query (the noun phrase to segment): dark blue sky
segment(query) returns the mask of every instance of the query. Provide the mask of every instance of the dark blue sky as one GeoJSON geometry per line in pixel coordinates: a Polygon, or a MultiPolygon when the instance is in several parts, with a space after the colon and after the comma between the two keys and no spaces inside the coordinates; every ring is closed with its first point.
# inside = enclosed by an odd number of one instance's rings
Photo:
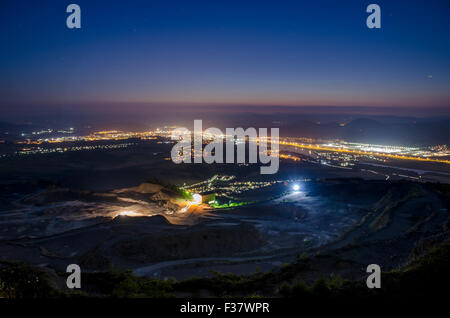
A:
{"type": "Polygon", "coordinates": [[[90,107],[94,104],[104,107],[110,102],[164,103],[285,105],[343,105],[413,107],[450,107],[450,1],[363,1],[359,0],[311,1],[194,1],[111,1],[90,0],[54,1],[1,0],[0,5],[0,35],[2,43],[0,66],[0,103],[5,110],[13,108],[18,104],[60,105],[64,104],[90,107]],[[82,29],[72,31],[66,27],[66,6],[71,3],[80,4],[82,12],[82,29]],[[380,4],[382,12],[382,28],[378,30],[366,28],[366,6],[371,3],[380,4]]]}

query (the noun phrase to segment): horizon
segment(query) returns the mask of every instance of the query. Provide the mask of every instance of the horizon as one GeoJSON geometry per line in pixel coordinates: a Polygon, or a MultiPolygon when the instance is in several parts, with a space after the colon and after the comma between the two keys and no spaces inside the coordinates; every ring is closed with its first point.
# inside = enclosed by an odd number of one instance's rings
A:
{"type": "MultiPolygon", "coordinates": [[[[413,108],[402,107],[352,106],[326,106],[322,105],[304,106],[269,105],[227,104],[192,104],[186,103],[178,104],[132,103],[88,103],[81,109],[74,105],[45,104],[45,109],[34,105],[9,105],[10,109],[4,106],[1,123],[21,124],[29,122],[62,121],[77,121],[80,117],[88,121],[96,121],[102,117],[104,122],[110,119],[125,119],[129,121],[154,121],[158,118],[174,118],[187,115],[193,119],[197,116],[203,116],[220,119],[224,115],[267,115],[280,116],[291,115],[296,116],[299,120],[311,118],[332,117],[369,118],[380,121],[384,118],[394,119],[427,120],[446,120],[450,118],[450,108],[443,107],[413,108]]],[[[327,121],[340,121],[336,119],[327,121]]]]}

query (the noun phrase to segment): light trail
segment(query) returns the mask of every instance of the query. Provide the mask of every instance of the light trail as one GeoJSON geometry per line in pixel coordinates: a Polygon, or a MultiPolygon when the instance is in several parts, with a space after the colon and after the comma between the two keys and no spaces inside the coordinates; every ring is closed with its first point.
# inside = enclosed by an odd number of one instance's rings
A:
{"type": "Polygon", "coordinates": [[[302,148],[311,150],[324,151],[344,153],[350,154],[363,155],[367,156],[369,155],[379,157],[397,159],[404,160],[408,160],[428,162],[432,162],[450,164],[450,160],[434,159],[409,156],[397,155],[393,154],[379,153],[363,151],[354,150],[337,148],[329,147],[325,147],[316,145],[300,144],[292,142],[280,141],[279,144],[281,145],[290,146],[298,148],[302,148]]]}
{"type": "MultiPolygon", "coordinates": [[[[77,136],[63,137],[44,139],[20,141],[16,143],[23,144],[34,144],[38,145],[44,142],[51,143],[86,141],[123,140],[133,138],[139,138],[142,140],[156,139],[158,137],[168,137],[170,130],[163,130],[159,129],[141,132],[126,132],[114,130],[94,132],[87,136],[77,136]]],[[[317,145],[318,144],[304,144],[295,142],[279,140],[279,145],[319,151],[342,153],[366,156],[373,156],[383,158],[390,158],[395,159],[450,164],[450,160],[428,158],[424,157],[402,155],[390,153],[359,150],[317,145]]],[[[270,137],[261,138],[260,137],[246,139],[250,142],[271,141],[270,137]]],[[[289,159],[297,161],[302,159],[279,154],[281,158],[289,159]]],[[[220,136],[226,138],[231,136],[225,134],[220,136]]]]}

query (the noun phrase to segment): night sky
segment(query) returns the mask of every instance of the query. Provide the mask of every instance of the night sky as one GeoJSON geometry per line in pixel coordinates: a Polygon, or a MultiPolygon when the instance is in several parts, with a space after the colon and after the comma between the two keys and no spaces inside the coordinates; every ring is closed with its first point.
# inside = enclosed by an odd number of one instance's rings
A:
{"type": "Polygon", "coordinates": [[[299,105],[425,107],[450,108],[450,3],[446,1],[363,1],[359,0],[313,1],[194,1],[111,1],[90,0],[44,1],[0,0],[0,33],[2,44],[0,64],[0,102],[4,114],[20,109],[19,105],[38,107],[44,111],[56,105],[76,105],[81,111],[84,107],[106,109],[109,103],[140,103],[202,104],[299,105]],[[382,29],[366,28],[366,6],[374,2],[381,6],[382,29]],[[66,24],[66,5],[77,2],[81,8],[81,29],[67,29],[66,24]]]}

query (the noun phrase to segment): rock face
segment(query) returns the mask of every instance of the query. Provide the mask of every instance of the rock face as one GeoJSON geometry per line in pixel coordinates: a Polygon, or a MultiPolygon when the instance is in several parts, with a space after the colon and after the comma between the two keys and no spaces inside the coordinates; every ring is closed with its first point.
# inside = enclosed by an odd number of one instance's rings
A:
{"type": "Polygon", "coordinates": [[[164,191],[158,191],[157,193],[153,194],[150,198],[155,201],[169,201],[173,196],[173,195],[171,196],[168,192],[164,191]]]}
{"type": "Polygon", "coordinates": [[[119,242],[113,246],[114,253],[119,256],[131,260],[139,262],[152,262],[164,260],[219,256],[232,256],[237,253],[249,251],[255,249],[265,244],[264,240],[259,233],[253,226],[246,224],[221,228],[214,228],[202,226],[198,226],[180,231],[168,233],[148,234],[137,239],[127,240],[119,242]]]}
{"type": "Polygon", "coordinates": [[[426,192],[422,188],[417,185],[401,185],[398,187],[389,189],[387,194],[378,201],[374,207],[374,211],[377,215],[375,219],[369,224],[369,228],[374,231],[380,230],[388,226],[394,216],[392,213],[403,204],[426,195],[426,192]]]}
{"type": "MultiPolygon", "coordinates": [[[[409,257],[421,255],[437,242],[448,240],[450,224],[448,211],[450,206],[448,189],[443,186],[422,183],[351,180],[337,180],[313,183],[307,196],[302,196],[298,202],[273,202],[217,211],[208,211],[201,216],[165,212],[178,209],[171,199],[174,192],[153,184],[144,184],[137,187],[102,193],[79,191],[54,187],[42,189],[37,188],[21,194],[14,188],[15,199],[0,214],[0,256],[5,259],[43,264],[58,270],[64,270],[68,263],[76,263],[89,270],[107,270],[113,267],[133,269],[169,262],[178,264],[178,260],[204,259],[203,265],[192,265],[198,275],[207,275],[212,267],[211,258],[222,258],[221,270],[239,273],[244,266],[253,272],[255,259],[274,257],[266,262],[266,268],[273,268],[275,263],[291,261],[295,255],[304,251],[310,254],[320,253],[333,255],[326,267],[334,271],[342,267],[343,274],[361,273],[360,269],[370,263],[379,264],[384,269],[394,268],[408,261],[409,257]],[[120,215],[120,211],[134,212],[134,217],[120,215]]],[[[176,266],[165,269],[167,276],[186,275],[176,266]]]]}
{"type": "Polygon", "coordinates": [[[164,187],[162,186],[157,184],[149,183],[143,183],[138,186],[130,188],[126,188],[117,190],[115,192],[117,193],[130,192],[135,192],[143,194],[151,194],[159,192],[164,187]]]}
{"type": "Polygon", "coordinates": [[[28,204],[38,206],[42,206],[57,203],[61,203],[70,201],[93,202],[97,203],[100,202],[117,202],[117,195],[110,193],[96,193],[89,191],[74,190],[70,189],[62,188],[57,188],[55,189],[43,190],[25,197],[20,201],[24,204],[28,204]]]}
{"type": "Polygon", "coordinates": [[[334,254],[337,258],[349,260],[362,265],[371,263],[378,264],[385,269],[392,269],[409,262],[411,258],[421,255],[432,246],[449,241],[449,234],[446,228],[450,217],[445,206],[446,197],[435,191],[431,185],[406,182],[401,182],[396,184],[392,184],[387,187],[386,192],[363,218],[360,223],[336,242],[326,247],[326,251],[334,254]]]}
{"type": "Polygon", "coordinates": [[[180,199],[179,195],[173,191],[167,189],[160,185],[151,183],[143,183],[136,187],[121,189],[113,191],[115,194],[143,201],[149,201],[155,204],[159,207],[166,209],[168,211],[175,212],[179,210],[180,206],[175,202],[180,199]]]}

